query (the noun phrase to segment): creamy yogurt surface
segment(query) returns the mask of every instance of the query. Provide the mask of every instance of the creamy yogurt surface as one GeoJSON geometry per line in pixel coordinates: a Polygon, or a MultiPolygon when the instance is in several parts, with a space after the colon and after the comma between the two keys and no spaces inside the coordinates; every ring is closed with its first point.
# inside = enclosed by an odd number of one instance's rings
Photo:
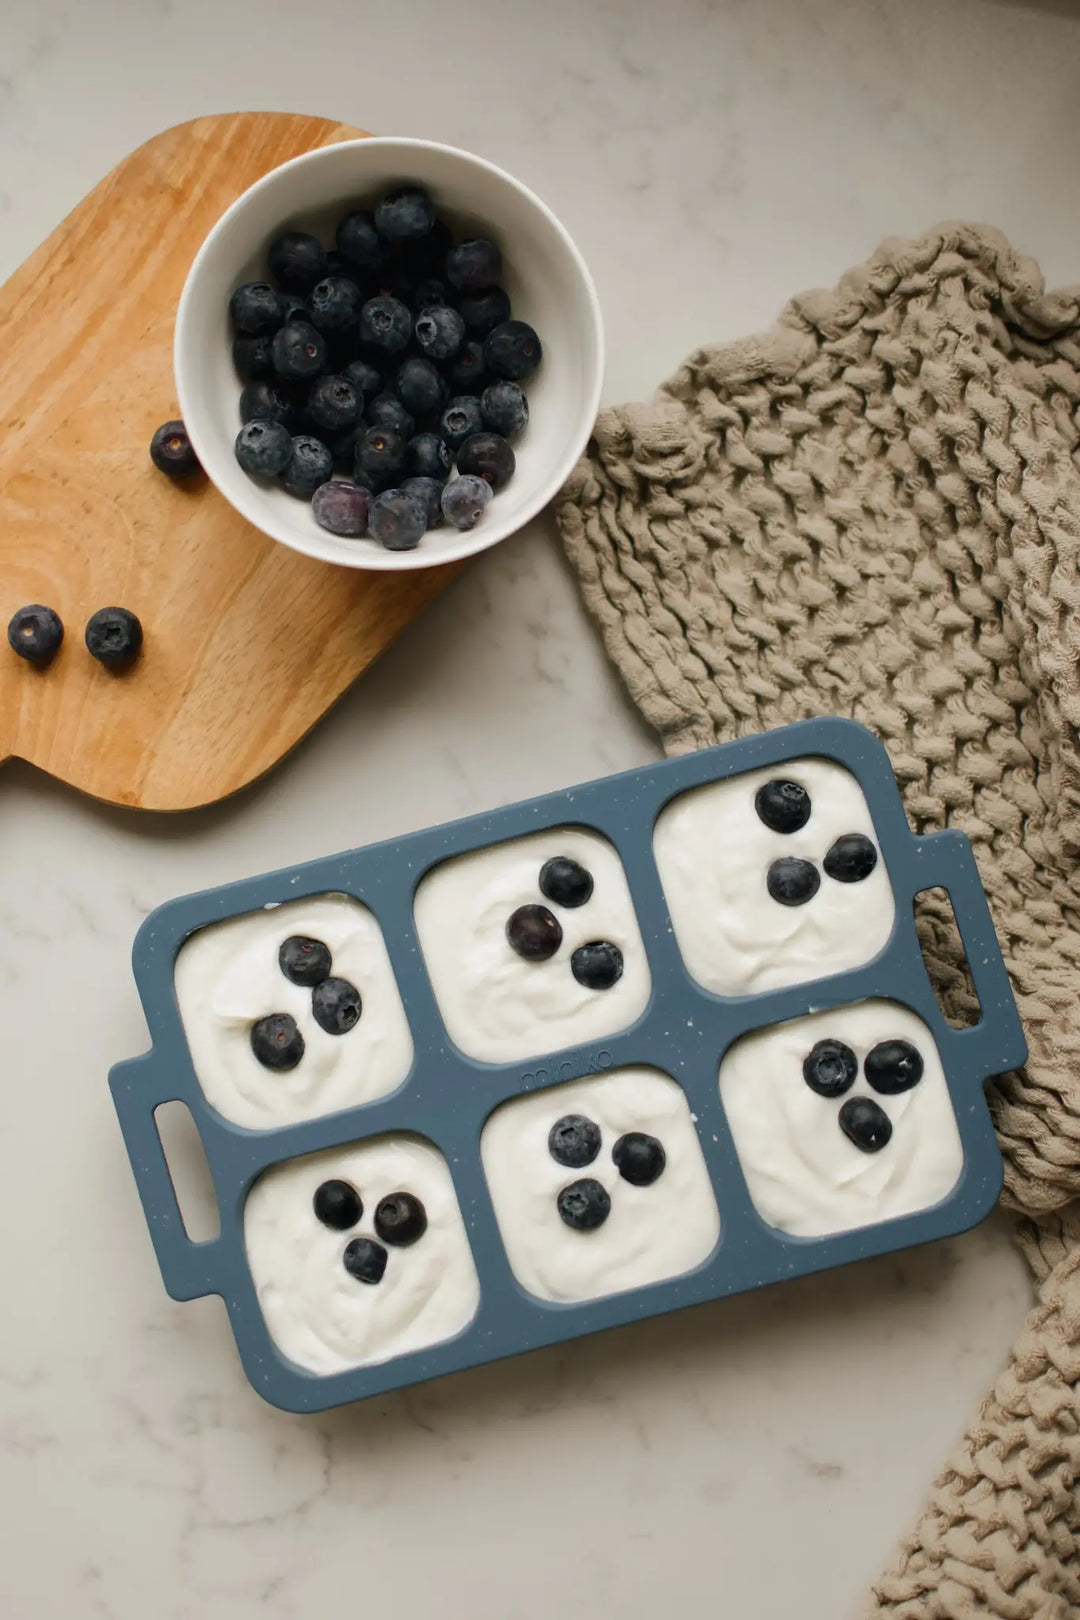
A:
{"type": "Polygon", "coordinates": [[[494,1110],[481,1133],[482,1162],[506,1254],[516,1279],[531,1293],[547,1300],[569,1302],[598,1298],[680,1275],[707,1260],[720,1236],[719,1212],[686,1097],[674,1080],[650,1067],[626,1067],[511,1099],[494,1110]],[[610,1213],[597,1230],[573,1231],[560,1216],[557,1203],[560,1190],[583,1176],[598,1181],[610,1198],[610,1213]],[[616,1142],[630,1131],[643,1133],[660,1141],[667,1159],[662,1174],[648,1186],[631,1185],[621,1174],[612,1157],[616,1142]],[[581,1115],[600,1129],[598,1151],[589,1163],[573,1167],[557,1162],[549,1148],[549,1134],[556,1122],[568,1115],[581,1115]]]}
{"type": "Polygon", "coordinates": [[[895,902],[866,801],[854,775],[832,761],[810,757],[689,790],[667,805],[657,820],[653,848],[678,944],[690,974],[706,989],[725,995],[748,994],[808,981],[850,969],[871,960],[887,943],[895,919],[895,902]],[[795,782],[809,795],[810,817],[797,831],[779,832],[765,824],[755,806],[759,788],[779,780],[795,782]],[[858,881],[839,882],[825,872],[824,861],[837,840],[855,833],[869,840],[877,856],[873,872],[858,881]],[[773,862],[793,859],[812,865],[820,886],[804,904],[782,905],[768,891],[768,872],[773,862]]]}
{"type": "Polygon", "coordinates": [[[245,1248],[264,1318],[273,1341],[287,1358],[314,1373],[326,1374],[377,1363],[445,1341],[465,1328],[476,1312],[480,1296],[478,1276],[446,1160],[430,1143],[402,1132],[277,1164],[261,1176],[248,1195],[244,1215],[245,1248]],[[378,1240],[374,1219],[380,1199],[404,1190],[422,1202],[428,1223],[422,1237],[405,1248],[386,1245],[386,1270],[377,1284],[360,1281],[345,1268],[344,1251],[353,1238],[378,1240]],[[321,1184],[344,1180],[357,1193],[363,1213],[347,1230],[329,1228],[316,1217],[314,1199],[321,1184]]]}
{"type": "Polygon", "coordinates": [[[938,1050],[927,1025],[908,1009],[885,1000],[873,1000],[819,1013],[749,1034],[731,1046],[720,1067],[720,1094],[752,1200],[768,1224],[799,1236],[817,1236],[844,1231],[919,1211],[939,1202],[955,1187],[963,1165],[963,1149],[938,1050]],[[922,1058],[923,1074],[915,1086],[897,1095],[882,1095],[867,1081],[867,1057],[881,1042],[908,1041],[922,1058]],[[810,1088],[804,1076],[804,1062],[818,1041],[841,1041],[853,1055],[859,1070],[851,1086],[837,1097],[823,1097],[810,1088]],[[839,1110],[849,1098],[869,1098],[887,1115],[893,1134],[879,1151],[865,1152],[848,1139],[839,1125],[839,1110]]]}
{"type": "Polygon", "coordinates": [[[301,1121],[370,1101],[397,1088],[413,1064],[412,1037],[378,922],[368,907],[346,895],[328,894],[249,913],[201,928],[184,943],[176,960],[175,985],[179,1009],[197,1077],[208,1100],[225,1117],[248,1128],[265,1129],[301,1121]],[[332,973],[349,981],[361,993],[361,1015],[354,1027],[342,1035],[329,1034],[313,1019],[311,989],[291,982],[278,965],[281,943],[294,934],[322,940],[333,956],[332,973]],[[305,1051],[296,1067],[284,1072],[265,1068],[252,1053],[251,1029],[256,1020],[277,1013],[291,1014],[303,1035],[305,1051]]]}
{"type": "Polygon", "coordinates": [[[450,859],[427,874],[418,888],[415,904],[416,928],[439,1007],[451,1039],[468,1055],[487,1062],[508,1062],[616,1033],[633,1022],[645,1008],[650,995],[650,972],[626,878],[618,854],[608,841],[587,829],[568,827],[529,835],[450,859]],[[524,960],[507,941],[507,922],[518,907],[537,904],[547,905],[562,929],[562,942],[554,955],[544,961],[524,960]],[[541,868],[554,857],[566,857],[586,868],[593,880],[592,895],[584,905],[567,908],[545,898],[538,885],[541,868]],[[590,989],[576,981],[570,966],[575,949],[594,941],[610,942],[622,952],[623,974],[609,989],[590,989]]]}

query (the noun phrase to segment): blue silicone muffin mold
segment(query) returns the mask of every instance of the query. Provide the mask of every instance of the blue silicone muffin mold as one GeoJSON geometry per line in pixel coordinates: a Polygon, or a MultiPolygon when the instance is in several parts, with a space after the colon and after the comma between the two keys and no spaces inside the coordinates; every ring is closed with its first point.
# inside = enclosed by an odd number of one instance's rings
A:
{"type": "Polygon", "coordinates": [[[226,1304],[243,1364],[253,1387],[273,1404],[290,1411],[316,1411],[551,1343],[964,1231],[988,1213],[1000,1191],[1003,1169],[983,1091],[986,1079],[1020,1065],[1027,1055],[1022,1030],[969,842],[958,830],[914,836],[907,823],[887,754],[873,734],[851,722],[823,718],[713,748],[382,843],[175,900],[150,915],[134,943],[133,967],[153,1042],[149,1053],[114,1067],[109,1082],[166,1289],[178,1301],[218,1293],[226,1304]],[[754,1209],[720,1100],[717,1071],[726,1049],[749,1030],[870,998],[900,1001],[927,1024],[939,1049],[962,1141],[964,1168],[945,1199],[915,1214],[819,1238],[792,1237],[766,1224],[754,1209]],[[809,756],[833,760],[857,777],[870,810],[896,902],[896,922],[884,950],[863,966],[824,979],[742,997],[711,995],[689,977],[675,941],[651,846],[657,816],[672,799],[694,787],[809,756]],[[453,1339],[379,1363],[325,1376],[287,1361],[269,1335],[246,1260],[243,1231],[244,1201],[259,1173],[283,1160],[389,1133],[410,1131],[434,1142],[449,1165],[480,1278],[481,1299],[473,1322],[453,1339]],[[524,1291],[509,1268],[482,1168],[479,1144],[483,1125],[496,1105],[520,1093],[628,1065],[651,1065],[676,1079],[689,1100],[720,1211],[721,1237],[708,1260],[688,1274],[601,1299],[554,1305],[524,1291]],[[379,921],[412,1029],[416,1052],[408,1077],[393,1093],[363,1105],[275,1129],[250,1131],[223,1118],[206,1100],[191,1064],[173,986],[176,955],[186,939],[205,924],[327,891],[363,900],[379,921]],[[525,1063],[491,1064],[474,1061],[454,1047],[444,1029],[415,932],[415,889],[428,870],[450,857],[540,830],[570,825],[592,829],[613,843],[626,870],[651,970],[652,998],[634,1025],[587,1047],[537,1052],[525,1063]],[[944,1019],[930,984],[914,926],[914,897],[932,886],[949,892],[982,1011],[975,1027],[957,1030],[944,1019]],[[197,1243],[186,1234],[155,1120],[159,1105],[178,1098],[191,1110],[205,1150],[220,1211],[219,1236],[197,1243]]]}

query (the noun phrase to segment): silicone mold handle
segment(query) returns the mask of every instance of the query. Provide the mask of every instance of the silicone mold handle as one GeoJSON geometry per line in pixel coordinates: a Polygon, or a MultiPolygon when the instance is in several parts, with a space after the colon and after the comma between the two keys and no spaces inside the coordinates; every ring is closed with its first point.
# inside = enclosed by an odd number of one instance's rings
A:
{"type": "Polygon", "coordinates": [[[152,1054],[116,1066],[110,1074],[110,1088],[166,1291],[175,1300],[187,1300],[222,1291],[222,1237],[195,1243],[186,1232],[169,1167],[155,1119],[155,1108],[176,1098],[176,1087],[159,1085],[152,1054]]]}
{"type": "Polygon", "coordinates": [[[942,887],[949,895],[983,1017],[972,1029],[954,1031],[954,1036],[965,1043],[973,1065],[989,1075],[1020,1066],[1027,1058],[1027,1046],[971,844],[966,835],[954,828],[915,839],[916,862],[920,877],[920,888],[942,887]]]}

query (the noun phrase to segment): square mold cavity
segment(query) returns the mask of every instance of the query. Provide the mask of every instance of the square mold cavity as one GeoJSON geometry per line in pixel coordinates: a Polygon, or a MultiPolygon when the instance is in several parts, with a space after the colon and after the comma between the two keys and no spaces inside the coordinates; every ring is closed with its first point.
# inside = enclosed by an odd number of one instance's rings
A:
{"type": "Polygon", "coordinates": [[[301,1122],[370,1101],[396,1090],[414,1061],[412,1037],[379,925],[369,907],[344,894],[324,894],[237,916],[199,929],[183,943],[176,960],[174,990],[198,1082],[209,1102],[227,1119],[251,1129],[268,1129],[301,1122]],[[313,1014],[313,987],[292,983],[278,962],[281,945],[293,935],[318,940],[330,950],[332,977],[347,981],[360,995],[360,1016],[341,1034],[327,1032],[313,1014]],[[304,1045],[298,1062],[286,1069],[265,1067],[252,1050],[252,1029],[258,1020],[282,1013],[293,1018],[304,1045]]]}
{"type": "Polygon", "coordinates": [[[250,1191],[244,1209],[244,1248],[270,1338],[287,1359],[312,1372],[325,1375],[381,1362],[452,1339],[472,1321],[481,1298],[478,1276],[448,1167],[442,1154],[428,1140],[398,1132],[282,1162],[265,1171],[250,1191]]]}
{"type": "Polygon", "coordinates": [[[686,1097],[675,1080],[650,1067],[626,1067],[507,1100],[491,1113],[481,1137],[482,1161],[503,1243],[515,1278],[532,1294],[549,1301],[578,1303],[681,1276],[704,1262],[714,1250],[720,1231],[719,1211],[686,1097]]]}
{"type": "Polygon", "coordinates": [[[614,1035],[632,1024],[646,1008],[650,993],[650,971],[624,870],[614,846],[599,834],[580,828],[562,827],[491,845],[447,860],[426,874],[416,892],[415,917],[420,943],[442,1017],[453,1042],[470,1057],[492,1063],[511,1062],[614,1035]],[[536,948],[546,954],[528,960],[509,942],[508,923],[524,907],[545,908],[554,923],[533,919],[542,932],[536,948]]]}
{"type": "Polygon", "coordinates": [[[921,1211],[938,1203],[955,1187],[963,1165],[963,1148],[938,1049],[928,1026],[907,1008],[887,1000],[869,1000],[760,1029],[737,1040],[724,1056],[719,1073],[720,1095],[752,1201],[767,1223],[793,1235],[817,1237],[851,1230],[921,1211]]]}
{"type": "Polygon", "coordinates": [[[806,982],[861,966],[876,956],[889,939],[895,920],[895,901],[862,789],[853,774],[831,760],[807,758],[719,781],[688,791],[669,802],[656,820],[654,851],[676,938],[689,973],[706,989],[727,996],[746,995],[806,982]]]}

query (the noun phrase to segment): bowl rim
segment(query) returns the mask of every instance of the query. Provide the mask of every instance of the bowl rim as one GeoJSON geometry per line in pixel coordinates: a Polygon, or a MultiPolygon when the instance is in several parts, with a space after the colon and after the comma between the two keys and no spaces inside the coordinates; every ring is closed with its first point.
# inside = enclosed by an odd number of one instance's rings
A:
{"type": "Polygon", "coordinates": [[[583,452],[599,410],[606,362],[605,334],[599,298],[591,272],[573,237],[550,207],[524,183],[494,163],[467,150],[432,140],[387,135],[360,137],[319,147],[277,165],[244,190],[219,217],[203,240],[187,272],[176,311],[173,345],[173,367],[180,412],[199,461],[222,498],[257,530],[299,554],[321,563],[376,572],[399,572],[457,563],[499,544],[532,521],[557,495],[583,452]],[[203,433],[193,384],[186,359],[195,346],[189,335],[197,303],[198,281],[206,262],[235,219],[259,192],[270,190],[283,173],[315,164],[340,148],[393,151],[430,151],[446,154],[492,176],[519,193],[539,213],[561,241],[578,276],[596,344],[596,361],[583,410],[586,422],[578,444],[561,457],[527,503],[509,531],[492,534],[483,523],[461,535],[457,543],[434,552],[393,552],[357,545],[355,551],[330,558],[305,543],[286,523],[271,522],[247,509],[245,502],[234,498],[215,477],[210,465],[218,459],[218,443],[203,433]]]}

